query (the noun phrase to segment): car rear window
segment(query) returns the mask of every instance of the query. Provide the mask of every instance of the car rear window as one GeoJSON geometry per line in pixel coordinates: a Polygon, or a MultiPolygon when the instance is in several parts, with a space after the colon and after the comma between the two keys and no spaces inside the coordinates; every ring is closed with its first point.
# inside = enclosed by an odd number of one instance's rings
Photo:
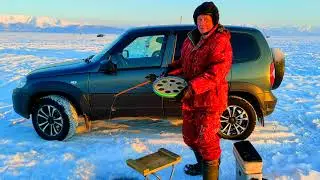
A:
{"type": "MultiPolygon", "coordinates": [[[[249,35],[250,34],[232,32],[231,35],[231,43],[233,50],[233,63],[239,63],[248,61],[252,61],[258,59],[260,56],[260,50],[258,44],[253,36],[249,35]]],[[[187,36],[188,31],[182,31],[177,34],[176,50],[174,56],[174,60],[178,60],[180,58],[182,45],[184,41],[187,36]]]]}
{"type": "Polygon", "coordinates": [[[260,50],[258,45],[255,39],[250,35],[242,33],[232,33],[231,36],[231,42],[233,50],[233,63],[241,63],[243,62],[256,60],[260,55],[260,50]]]}

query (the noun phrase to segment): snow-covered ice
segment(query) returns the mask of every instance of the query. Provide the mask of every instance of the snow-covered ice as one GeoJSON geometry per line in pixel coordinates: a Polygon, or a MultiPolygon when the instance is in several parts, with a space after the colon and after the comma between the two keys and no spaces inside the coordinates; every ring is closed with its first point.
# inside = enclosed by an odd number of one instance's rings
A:
{"type": "MultiPolygon", "coordinates": [[[[67,142],[51,141],[46,141],[37,136],[32,126],[32,122],[21,117],[14,112],[12,107],[11,92],[17,85],[22,77],[32,70],[42,65],[79,59],[84,58],[99,51],[118,35],[109,35],[99,38],[92,34],[58,34],[36,33],[0,33],[0,179],[143,179],[140,175],[126,165],[126,159],[134,159],[156,151],[161,147],[166,148],[182,156],[183,160],[176,168],[175,179],[200,179],[200,177],[194,177],[186,176],[183,172],[184,165],[195,161],[192,152],[183,142],[181,132],[181,120],[170,121],[166,120],[140,119],[119,119],[111,122],[105,121],[97,121],[93,123],[93,131],[89,133],[78,131],[77,135],[67,142]]],[[[281,48],[286,54],[286,70],[284,80],[280,87],[274,93],[278,99],[278,103],[274,113],[266,118],[266,127],[257,126],[254,132],[249,139],[263,158],[263,174],[266,179],[320,179],[320,37],[272,37],[268,39],[270,46],[281,48]]],[[[232,150],[234,141],[222,140],[221,144],[223,151],[221,169],[221,179],[235,179],[235,161],[232,150]]],[[[170,169],[166,169],[158,173],[165,178],[169,177],[170,169]]]]}

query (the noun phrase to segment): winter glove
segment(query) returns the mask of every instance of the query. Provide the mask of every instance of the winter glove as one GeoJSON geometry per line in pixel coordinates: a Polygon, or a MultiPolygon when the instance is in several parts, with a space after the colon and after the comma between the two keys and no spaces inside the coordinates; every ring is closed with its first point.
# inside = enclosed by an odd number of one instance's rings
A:
{"type": "Polygon", "coordinates": [[[160,77],[164,77],[168,76],[168,74],[174,70],[176,69],[174,68],[173,67],[169,65],[161,74],[160,77]]]}

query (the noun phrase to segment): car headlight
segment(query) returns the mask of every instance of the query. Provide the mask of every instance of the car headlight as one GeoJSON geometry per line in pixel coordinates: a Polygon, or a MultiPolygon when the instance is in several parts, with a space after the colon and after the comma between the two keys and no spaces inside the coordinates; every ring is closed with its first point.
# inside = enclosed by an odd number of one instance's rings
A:
{"type": "Polygon", "coordinates": [[[25,76],[19,80],[17,88],[23,88],[21,87],[25,86],[27,79],[25,76]]]}

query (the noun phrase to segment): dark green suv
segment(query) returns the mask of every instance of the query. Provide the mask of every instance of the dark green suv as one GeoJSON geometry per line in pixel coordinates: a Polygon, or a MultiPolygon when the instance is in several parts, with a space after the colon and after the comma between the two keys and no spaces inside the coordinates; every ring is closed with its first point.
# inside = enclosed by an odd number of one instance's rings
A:
{"type": "MultiPolygon", "coordinates": [[[[86,59],[47,66],[33,71],[27,75],[23,84],[14,90],[12,94],[14,110],[23,117],[29,118],[31,114],[34,127],[39,136],[47,140],[62,140],[70,138],[75,132],[80,117],[88,120],[107,119],[126,116],[144,116],[162,118],[181,117],[181,103],[173,99],[164,99],[153,93],[151,83],[118,96],[114,96],[122,91],[130,88],[145,81],[153,74],[158,76],[164,72],[169,64],[180,58],[180,50],[187,33],[196,27],[191,25],[175,25],[173,26],[153,26],[134,28],[124,33],[106,48],[99,53],[86,59]]],[[[271,90],[277,88],[281,83],[284,73],[284,55],[279,49],[271,49],[263,35],[258,29],[242,27],[227,26],[232,35],[231,41],[234,55],[232,68],[228,76],[229,87],[229,105],[221,117],[221,136],[228,139],[246,139],[254,129],[257,120],[263,124],[263,118],[273,112],[277,101],[271,90]]]]}

